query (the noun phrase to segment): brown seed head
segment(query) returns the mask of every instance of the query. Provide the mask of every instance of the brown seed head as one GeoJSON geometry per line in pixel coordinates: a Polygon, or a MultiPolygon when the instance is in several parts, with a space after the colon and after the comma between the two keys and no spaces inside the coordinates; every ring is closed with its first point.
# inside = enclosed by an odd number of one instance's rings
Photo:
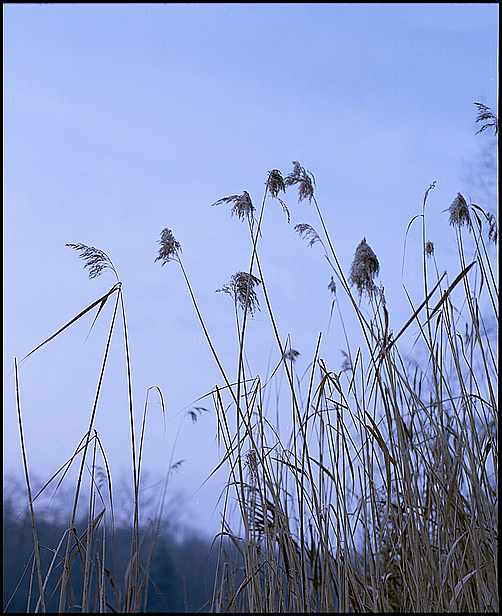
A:
{"type": "Polygon", "coordinates": [[[223,292],[227,293],[233,298],[235,303],[240,306],[243,310],[248,310],[251,315],[254,314],[255,310],[260,310],[258,297],[253,287],[261,283],[261,281],[253,275],[246,272],[239,271],[235,274],[233,274],[230,281],[221,288],[216,290],[218,292],[223,292]]]}
{"type": "Polygon", "coordinates": [[[462,226],[465,224],[470,227],[471,223],[469,209],[467,203],[462,195],[459,192],[457,196],[449,208],[450,216],[449,224],[452,225],[462,226]]]}
{"type": "Polygon", "coordinates": [[[293,161],[294,168],[292,172],[286,177],[285,182],[287,186],[299,184],[299,197],[298,201],[300,202],[307,197],[310,202],[314,195],[315,179],[312,173],[304,169],[297,161],[293,161]]]}
{"type": "Polygon", "coordinates": [[[156,262],[160,260],[163,261],[162,266],[172,260],[178,260],[181,252],[181,244],[175,239],[171,230],[165,227],[161,234],[161,239],[157,241],[162,245],[159,250],[159,254],[155,261],[156,262]]]}
{"type": "Polygon", "coordinates": [[[379,273],[380,266],[376,255],[366,242],[365,238],[362,239],[356,250],[349,274],[349,282],[356,287],[360,296],[364,292],[371,296],[376,290],[376,286],[372,279],[379,273]]]}

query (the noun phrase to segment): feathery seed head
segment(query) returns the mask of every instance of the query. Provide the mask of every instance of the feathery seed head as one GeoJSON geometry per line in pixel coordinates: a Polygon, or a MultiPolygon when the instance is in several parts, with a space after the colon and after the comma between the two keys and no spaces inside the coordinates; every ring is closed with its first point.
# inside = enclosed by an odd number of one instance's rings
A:
{"type": "Polygon", "coordinates": [[[229,294],[233,299],[236,305],[238,305],[245,311],[247,309],[252,316],[256,310],[260,310],[258,298],[253,286],[260,284],[262,281],[246,272],[240,271],[232,275],[230,282],[226,283],[222,288],[215,290],[218,292],[224,292],[229,294]]]}
{"type": "Polygon", "coordinates": [[[290,222],[290,214],[286,204],[282,199],[278,196],[280,191],[286,192],[284,180],[281,173],[279,169],[273,169],[267,173],[269,173],[267,180],[266,185],[272,197],[276,198],[280,203],[284,212],[287,214],[288,222],[290,222]]]}
{"type": "Polygon", "coordinates": [[[212,206],[217,206],[226,203],[234,202],[234,205],[231,211],[232,217],[235,213],[241,220],[246,218],[252,223],[255,208],[253,205],[249,193],[244,190],[242,195],[235,195],[223,198],[212,204],[212,206]]]}
{"type": "Polygon", "coordinates": [[[467,203],[462,195],[459,192],[457,196],[448,210],[450,213],[450,217],[449,224],[452,225],[463,226],[465,223],[469,228],[471,224],[469,209],[467,203]]]}
{"type": "Polygon", "coordinates": [[[364,291],[370,296],[375,293],[377,288],[373,279],[379,272],[380,267],[377,257],[367,243],[365,238],[362,239],[356,250],[349,274],[349,281],[351,285],[355,285],[358,290],[360,297],[364,291]]]}
{"type": "Polygon", "coordinates": [[[232,207],[231,215],[235,214],[241,219],[247,218],[251,220],[255,209],[252,203],[249,193],[246,191],[244,191],[239,200],[235,203],[233,209],[232,207]]]}
{"type": "Polygon", "coordinates": [[[118,275],[111,260],[105,252],[92,246],[88,246],[81,243],[76,244],[68,243],[65,245],[81,252],[79,258],[85,260],[84,268],[89,267],[89,278],[92,279],[98,277],[106,269],[111,269],[115,274],[118,281],[118,275]]]}
{"type": "Polygon", "coordinates": [[[429,193],[431,190],[435,188],[436,182],[435,180],[434,183],[433,181],[425,192],[423,203],[423,207],[425,208],[425,207],[429,193]]]}
{"type": "Polygon", "coordinates": [[[478,130],[476,134],[478,134],[491,127],[493,127],[495,136],[498,132],[498,118],[493,113],[490,108],[483,104],[478,102],[473,103],[478,107],[478,116],[475,122],[485,122],[482,127],[478,130]]]}
{"type": "Polygon", "coordinates": [[[485,214],[489,224],[489,231],[488,235],[489,239],[495,243],[497,243],[498,235],[498,228],[495,216],[491,213],[485,214]]]}
{"type": "Polygon", "coordinates": [[[250,449],[245,455],[246,457],[245,466],[248,466],[249,476],[252,482],[255,483],[258,481],[258,462],[257,453],[255,449],[250,449]]]}
{"type": "Polygon", "coordinates": [[[270,192],[273,197],[278,197],[279,192],[281,191],[285,192],[286,191],[284,180],[281,173],[279,169],[273,169],[267,173],[269,173],[266,184],[270,192]]]}
{"type": "Polygon", "coordinates": [[[294,168],[292,172],[286,177],[285,182],[287,186],[299,184],[299,197],[298,201],[301,202],[303,199],[308,198],[310,202],[314,195],[315,179],[312,173],[304,169],[297,161],[293,161],[294,168]]]}
{"type": "Polygon", "coordinates": [[[159,250],[159,254],[155,261],[156,262],[160,260],[162,261],[162,266],[169,262],[171,260],[179,260],[179,255],[182,251],[180,243],[175,239],[171,230],[165,227],[161,234],[161,239],[157,241],[162,245],[159,250]]]}
{"type": "Polygon", "coordinates": [[[303,239],[309,240],[309,246],[313,246],[316,242],[321,241],[317,233],[312,226],[306,223],[300,223],[295,226],[295,231],[297,231],[303,239]]]}

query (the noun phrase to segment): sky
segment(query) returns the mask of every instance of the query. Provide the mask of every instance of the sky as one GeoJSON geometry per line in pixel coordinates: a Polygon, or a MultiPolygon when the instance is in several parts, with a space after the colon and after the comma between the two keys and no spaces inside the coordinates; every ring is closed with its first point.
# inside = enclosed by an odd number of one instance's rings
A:
{"type": "MultiPolygon", "coordinates": [[[[109,272],[90,280],[80,258],[66,243],[83,243],[107,252],[123,285],[130,349],[137,434],[149,391],[144,457],[145,495],[155,493],[157,482],[174,462],[185,460],[171,476],[170,491],[187,521],[208,535],[219,529],[218,499],[227,480],[223,470],[208,479],[223,453],[217,443],[216,416],[208,393],[223,382],[203,333],[178,263],[156,264],[161,230],[170,228],[182,247],[182,261],[216,351],[228,373],[235,378],[238,352],[233,302],[227,294],[217,292],[237,270],[248,271],[251,247],[247,225],[231,214],[231,205],[210,206],[221,198],[247,191],[259,209],[269,170],[278,168],[286,177],[296,160],[315,175],[317,200],[344,271],[348,273],[356,247],[364,237],[380,261],[380,282],[385,288],[392,328],[397,332],[410,315],[403,284],[417,304],[421,297],[421,226],[410,226],[403,266],[403,247],[408,224],[421,211],[425,190],[435,181],[427,203],[427,224],[437,260],[453,279],[459,272],[453,232],[444,213],[458,193],[496,214],[496,207],[472,180],[484,146],[495,144],[488,132],[476,136],[476,101],[498,109],[498,4],[267,4],[62,4],[4,4],[4,288],[4,475],[23,475],[13,371],[15,356],[18,361],[111,288],[116,281],[109,272]],[[189,412],[195,407],[207,408],[193,424],[189,412]],[[154,387],[161,388],[167,409],[164,414],[154,387]]],[[[70,458],[87,428],[114,305],[109,301],[89,334],[94,314],[90,313],[19,365],[20,399],[30,472],[44,482],[70,458]]],[[[319,333],[323,332],[321,354],[332,371],[340,370],[346,345],[340,324],[329,323],[332,298],[327,287],[332,273],[318,244],[310,248],[293,229],[297,223],[319,226],[313,205],[299,199],[295,188],[281,195],[291,213],[290,223],[277,200],[267,200],[259,252],[280,335],[300,352],[296,365],[299,375],[309,368],[319,333]]],[[[95,423],[116,483],[130,478],[131,458],[123,337],[117,325],[95,423]]],[[[249,322],[246,351],[251,373],[265,380],[279,356],[264,309],[249,322]]],[[[288,427],[287,408],[281,422],[288,427]]]]}

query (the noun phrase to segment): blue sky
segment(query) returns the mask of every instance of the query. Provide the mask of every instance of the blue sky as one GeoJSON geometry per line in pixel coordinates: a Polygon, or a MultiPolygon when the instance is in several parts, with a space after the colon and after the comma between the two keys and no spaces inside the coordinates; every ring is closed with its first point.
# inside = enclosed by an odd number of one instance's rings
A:
{"type": "MultiPolygon", "coordinates": [[[[217,351],[232,376],[238,351],[231,298],[216,291],[237,271],[249,268],[250,244],[246,225],[230,214],[231,206],[210,207],[219,198],[248,191],[256,207],[261,203],[267,172],[275,167],[288,175],[295,159],[316,176],[316,196],[341,263],[348,273],[355,249],[364,236],[378,257],[395,332],[409,317],[403,283],[417,301],[421,290],[420,229],[413,226],[408,237],[404,273],[401,277],[404,238],[408,222],[420,212],[425,189],[436,180],[428,202],[428,225],[438,261],[455,276],[458,272],[453,234],[444,212],[459,192],[495,213],[496,205],[477,193],[468,169],[493,139],[486,133],[477,136],[475,100],[497,109],[498,83],[498,4],[150,4],[4,4],[4,471],[21,472],[21,459],[14,399],[13,357],[21,358],[114,285],[110,274],[89,281],[76,252],[64,246],[68,242],[94,245],[109,254],[123,283],[130,339],[136,412],[139,421],[149,386],[161,387],[167,404],[165,431],[159,405],[152,395],[149,410],[145,465],[154,481],[173,461],[186,460],[172,480],[172,491],[184,490],[186,509],[201,528],[212,533],[220,520],[213,509],[226,477],[222,474],[200,487],[219,459],[214,412],[209,399],[197,404],[211,409],[194,425],[184,417],[198,398],[222,381],[205,341],[178,265],[154,263],[161,229],[169,226],[183,247],[183,262],[217,351]]],[[[91,315],[28,359],[20,368],[21,398],[30,469],[45,480],[69,458],[86,429],[111,313],[109,305],[87,339],[91,315]]],[[[280,331],[301,354],[296,364],[300,373],[308,367],[320,331],[324,332],[322,354],[331,370],[340,370],[345,344],[341,328],[333,323],[327,331],[331,299],[327,286],[332,276],[319,246],[309,248],[292,229],[300,222],[319,226],[313,209],[290,188],[284,198],[292,215],[289,225],[277,201],[268,203],[259,251],[280,331]]],[[[117,329],[96,425],[116,477],[131,464],[122,343],[117,329]]],[[[277,352],[264,311],[249,324],[247,353],[252,371],[264,377],[277,352]]]]}

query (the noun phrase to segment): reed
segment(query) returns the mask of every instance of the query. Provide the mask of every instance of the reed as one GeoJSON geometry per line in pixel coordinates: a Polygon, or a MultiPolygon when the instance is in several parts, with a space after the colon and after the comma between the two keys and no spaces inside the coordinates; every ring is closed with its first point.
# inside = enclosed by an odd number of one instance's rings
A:
{"type": "MultiPolygon", "coordinates": [[[[422,223],[423,300],[416,306],[407,292],[411,315],[397,333],[392,331],[384,288],[375,283],[380,263],[364,237],[357,247],[348,277],[343,272],[314,194],[315,177],[294,161],[293,170],[284,180],[280,171],[269,172],[258,222],[249,195],[224,198],[216,203],[236,202],[232,213],[249,223],[251,246],[250,267],[238,294],[231,282],[222,289],[232,295],[239,334],[239,360],[236,383],[212,391],[220,439],[229,477],[223,505],[219,569],[214,589],[211,611],[256,612],[364,611],[498,611],[498,458],[497,351],[489,334],[488,319],[498,317],[498,289],[486,242],[497,242],[496,218],[458,194],[447,210],[455,238],[460,263],[452,281],[435,260],[433,242],[428,239],[426,205],[434,183],[425,191],[421,214],[414,218],[422,223]],[[342,371],[329,370],[319,353],[321,335],[312,359],[307,392],[301,391],[295,365],[298,354],[278,332],[257,247],[266,202],[296,184],[300,200],[307,199],[317,210],[321,233],[305,222],[294,229],[312,246],[319,243],[333,272],[328,288],[335,294],[339,285],[350,300],[364,343],[353,352],[348,348],[342,371]],[[281,359],[272,374],[284,371],[288,383],[287,406],[292,428],[286,435],[279,431],[266,403],[270,381],[246,372],[243,364],[246,318],[259,304],[254,288],[259,282],[281,359]],[[399,342],[404,333],[413,334],[428,356],[423,364],[402,358],[399,342]],[[475,241],[473,254],[466,253],[465,233],[475,241]],[[486,311],[486,297],[493,314],[486,311]],[[256,266],[259,279],[252,276],[256,266]]],[[[485,108],[479,118],[494,121],[485,108]]]]}
{"type": "MultiPolygon", "coordinates": [[[[116,282],[106,294],[96,300],[24,357],[19,364],[26,360],[90,312],[96,310],[91,329],[108,301],[115,298],[93,403],[90,410],[88,428],[72,455],[35,495],[32,491],[27,452],[23,435],[21,404],[21,391],[18,363],[15,359],[16,400],[23,460],[32,524],[35,557],[31,571],[30,588],[26,611],[46,611],[46,602],[58,593],[58,612],[78,610],[84,612],[97,611],[101,612],[112,611],[136,612],[146,610],[150,565],[164,505],[170,471],[177,467],[175,463],[165,478],[154,526],[157,532],[149,532],[140,527],[140,478],[149,395],[151,390],[156,390],[159,395],[163,414],[165,410],[161,389],[152,386],[147,392],[139,442],[136,437],[132,396],[132,381],[127,324],[122,286],[113,263],[106,253],[94,247],[81,244],[66,244],[79,252],[91,279],[108,270],[115,276],[116,282]],[[133,499],[132,517],[130,524],[132,531],[129,562],[123,579],[119,579],[114,553],[115,520],[112,481],[108,460],[98,433],[94,427],[113,335],[119,324],[122,325],[126,370],[132,459],[133,499]],[[62,486],[71,468],[77,465],[77,476],[68,526],[57,547],[40,545],[37,535],[35,502],[52,489],[55,496],[62,486]],[[79,537],[76,531],[76,522],[83,509],[86,513],[86,529],[79,537]],[[50,564],[42,569],[40,554],[42,549],[53,554],[50,564]],[[50,597],[46,597],[47,582],[56,579],[56,589],[50,597]],[[82,594],[78,598],[74,592],[75,575],[79,578],[82,594]],[[111,544],[111,555],[106,549],[111,544]],[[86,492],[87,503],[82,501],[86,492]]],[[[8,610],[10,600],[4,609],[8,610]]]]}
{"type": "MultiPolygon", "coordinates": [[[[435,183],[426,189],[420,211],[407,225],[421,224],[422,299],[415,303],[405,286],[410,314],[405,323],[392,324],[384,287],[377,281],[381,264],[366,238],[361,238],[348,274],[342,268],[315,195],[316,179],[296,161],[286,177],[277,168],[268,172],[260,208],[256,209],[248,192],[223,198],[212,205],[232,204],[231,215],[249,227],[250,251],[248,271],[238,271],[218,290],[232,299],[237,331],[237,361],[234,378],[225,369],[205,323],[182,260],[182,248],[169,227],[162,230],[156,262],[179,265],[204,334],[224,382],[210,392],[217,420],[217,438],[223,455],[215,471],[225,467],[229,476],[221,496],[222,529],[212,541],[219,555],[209,608],[214,612],[463,611],[498,611],[498,356],[490,332],[490,318],[498,319],[498,285],[488,245],[498,241],[496,218],[459,194],[446,210],[459,257],[453,276],[441,271],[427,227],[427,204],[435,183]],[[298,352],[276,321],[259,247],[266,210],[278,203],[290,222],[285,192],[298,188],[298,201],[307,201],[318,220],[317,229],[307,223],[296,225],[295,232],[311,246],[317,245],[331,270],[330,292],[337,307],[347,345],[341,370],[328,365],[321,355],[321,333],[306,374],[297,373],[298,352]],[[278,360],[268,377],[252,373],[244,358],[249,319],[259,311],[270,321],[278,360]],[[425,352],[425,361],[411,361],[400,351],[404,334],[425,352]],[[275,379],[287,383],[272,405],[270,393],[275,379]],[[347,320],[356,323],[358,346],[352,349],[347,320]],[[288,416],[290,429],[281,429],[274,413],[288,416]],[[352,314],[342,314],[338,300],[344,294],[352,314]]],[[[28,609],[46,610],[45,590],[49,576],[58,575],[59,610],[136,612],[147,608],[149,569],[169,478],[165,478],[156,525],[150,536],[141,538],[139,495],[149,392],[155,390],[164,406],[161,389],[154,387],[147,392],[139,441],[135,432],[128,335],[122,284],[110,258],[103,251],[83,244],[69,244],[82,258],[91,278],[109,270],[117,279],[113,287],[27,355],[26,359],[94,309],[96,320],[109,300],[115,300],[88,428],[73,455],[35,496],[32,490],[23,433],[19,371],[15,360],[17,409],[34,544],[28,609]],[[105,548],[109,520],[113,534],[113,490],[107,457],[94,426],[113,332],[121,324],[127,377],[134,500],[129,564],[123,582],[117,577],[105,548]],[[69,526],[47,570],[42,568],[34,502],[51,485],[60,485],[73,464],[79,469],[69,526]],[[74,528],[85,478],[89,483],[86,530],[79,537],[74,528]],[[72,577],[77,560],[84,587],[81,598],[72,597],[72,577]]],[[[486,106],[477,103],[482,129],[498,127],[498,120],[486,106]]]]}

